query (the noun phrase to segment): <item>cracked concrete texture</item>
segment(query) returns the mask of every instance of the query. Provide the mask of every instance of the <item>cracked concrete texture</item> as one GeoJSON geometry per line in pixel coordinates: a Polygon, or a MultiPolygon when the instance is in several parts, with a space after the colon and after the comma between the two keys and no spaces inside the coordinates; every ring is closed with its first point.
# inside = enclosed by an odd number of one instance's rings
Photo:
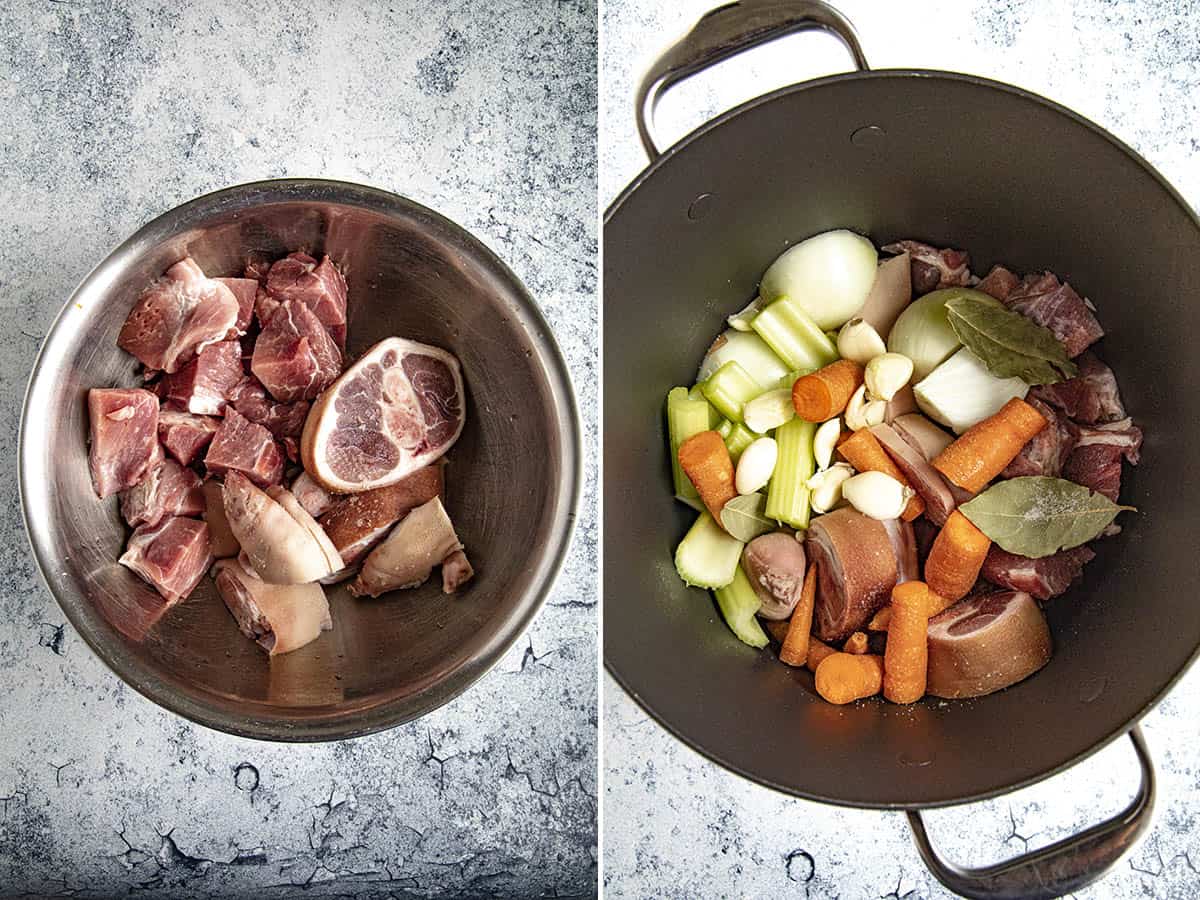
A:
{"type": "MultiPolygon", "coordinates": [[[[604,682],[604,888],[609,897],[767,896],[925,898],[951,897],[923,868],[901,815],[830,807],[784,797],[718,768],[678,742],[644,714],[610,677],[604,682]]],[[[863,0],[834,0],[857,27],[871,66],[944,68],[997,78],[1054,98],[1105,126],[1148,158],[1196,207],[1200,205],[1200,56],[1199,4],[1192,0],[1035,2],[1031,0],[948,0],[886,4],[863,0]]],[[[1138,896],[1174,900],[1200,896],[1200,760],[1195,741],[1200,713],[1200,669],[1194,668],[1143,722],[1159,776],[1159,801],[1154,826],[1146,839],[1105,879],[1076,896],[1092,900],[1138,896]]],[[[1120,741],[1065,774],[995,801],[930,813],[926,818],[933,838],[949,859],[977,866],[1049,843],[1121,809],[1134,792],[1137,765],[1127,741],[1120,741]]],[[[668,5],[645,0],[607,0],[602,11],[601,117],[607,134],[601,148],[601,203],[608,204],[645,165],[632,118],[634,86],[653,58],[716,2],[684,0],[668,5]]],[[[666,146],[715,114],[759,93],[808,77],[846,70],[849,58],[832,37],[798,35],[721,65],[720,73],[682,84],[662,100],[656,133],[666,146]]]]}
{"type": "Polygon", "coordinates": [[[308,0],[166,3],[18,0],[0,21],[0,192],[9,223],[0,254],[0,668],[0,896],[287,897],[301,885],[311,897],[584,896],[594,894],[596,873],[596,469],[589,461],[575,542],[544,612],[496,669],[458,700],[411,725],[352,742],[310,746],[272,745],[221,735],[162,712],[116,679],[72,632],[35,573],[21,526],[16,487],[16,432],[25,380],[44,331],[75,285],[112,247],[148,219],[202,192],[258,178],[285,176],[344,178],[397,191],[438,210],[479,236],[523,278],[554,329],[578,390],[587,448],[596,448],[595,5],[592,1],[327,3],[308,0]]]}

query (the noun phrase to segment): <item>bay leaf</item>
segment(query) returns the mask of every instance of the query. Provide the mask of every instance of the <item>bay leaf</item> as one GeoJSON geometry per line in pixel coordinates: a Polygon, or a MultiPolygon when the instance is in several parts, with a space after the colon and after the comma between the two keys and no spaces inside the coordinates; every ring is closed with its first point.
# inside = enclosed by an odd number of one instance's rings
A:
{"type": "Polygon", "coordinates": [[[1043,476],[1028,476],[1001,481],[958,508],[964,516],[1002,549],[1025,557],[1038,558],[1081,545],[1096,537],[1123,510],[1133,510],[1133,507],[1119,505],[1085,487],[1063,479],[1043,476]]]}
{"type": "Polygon", "coordinates": [[[721,526],[733,537],[747,543],[760,535],[777,529],[776,523],[766,518],[764,514],[767,498],[763,493],[751,493],[733,498],[726,503],[720,512],[721,526]]]}
{"type": "Polygon", "coordinates": [[[1054,383],[1077,375],[1077,368],[1067,356],[1065,347],[1050,330],[1011,310],[987,295],[954,297],[945,304],[948,320],[956,336],[982,360],[991,373],[1001,378],[1018,377],[1030,385],[1054,383]]]}

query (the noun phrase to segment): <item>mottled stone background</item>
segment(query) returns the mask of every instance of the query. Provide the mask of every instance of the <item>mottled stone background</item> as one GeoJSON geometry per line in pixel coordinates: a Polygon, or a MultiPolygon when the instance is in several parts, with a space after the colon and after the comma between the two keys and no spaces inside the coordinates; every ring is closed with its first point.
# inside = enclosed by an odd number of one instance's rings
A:
{"type": "MultiPolygon", "coordinates": [[[[924,898],[950,896],[922,869],[900,814],[837,809],[787,798],[714,767],[657,726],[606,675],[604,772],[604,884],[608,897],[698,897],[924,898]]],[[[1186,0],[1037,2],[993,0],[885,3],[872,0],[841,0],[837,4],[857,26],[872,66],[943,68],[995,77],[1052,97],[1105,126],[1143,153],[1193,204],[1200,204],[1200,4],[1186,0]]],[[[1188,900],[1200,896],[1200,672],[1196,667],[1146,720],[1144,728],[1160,775],[1159,809],[1153,830],[1127,861],[1079,898],[1149,897],[1188,900]]],[[[1121,808],[1133,794],[1136,771],[1129,741],[1120,741],[1062,776],[1002,799],[928,815],[932,833],[954,860],[980,865],[1049,842],[1121,808]]],[[[602,203],[607,205],[644,165],[632,117],[634,85],[652,59],[716,1],[607,0],[602,11],[602,203]]],[[[832,37],[798,35],[721,66],[718,73],[681,86],[663,101],[659,117],[660,145],[668,144],[725,107],[789,82],[848,68],[847,57],[832,37]]]]}
{"type": "Polygon", "coordinates": [[[165,713],[120,683],[74,634],[34,571],[20,520],[16,482],[16,430],[25,381],[44,330],[85,273],[144,221],[198,194],[238,182],[285,175],[343,178],[391,189],[435,208],[475,233],[511,265],[538,299],[570,364],[584,416],[587,447],[596,447],[595,3],[578,2],[393,2],[17,0],[0,17],[0,378],[0,896],[292,897],[346,897],[591,895],[596,881],[595,466],[589,464],[578,530],[567,565],[538,621],[496,669],[456,702],[407,727],[348,743],[288,747],[227,737],[165,713]]]}

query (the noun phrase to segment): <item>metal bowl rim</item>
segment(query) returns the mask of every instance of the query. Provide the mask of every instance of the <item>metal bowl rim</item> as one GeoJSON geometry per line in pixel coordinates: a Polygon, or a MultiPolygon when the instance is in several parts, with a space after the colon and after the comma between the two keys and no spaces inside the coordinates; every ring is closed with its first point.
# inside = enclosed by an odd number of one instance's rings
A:
{"type": "Polygon", "coordinates": [[[575,528],[582,481],[582,438],[577,402],[566,363],[546,318],[522,282],[490,248],[463,227],[426,206],[394,192],[352,182],[315,178],[281,178],[242,183],[205,193],[157,215],[115,247],[81,279],[46,331],[27,381],[18,433],[18,488],[23,525],[40,578],[78,634],[110,671],[152,703],[195,723],[240,737],[279,742],[322,742],[360,737],[390,729],[425,715],[457,698],[487,674],[522,636],[542,608],[562,568],[575,528]],[[531,338],[544,365],[558,420],[563,463],[556,506],[564,522],[545,557],[550,561],[542,577],[526,591],[514,615],[501,622],[494,640],[481,650],[482,664],[462,677],[461,668],[413,695],[383,703],[363,712],[304,719],[269,714],[250,717],[216,711],[204,703],[183,694],[119,652],[123,638],[94,634],[73,602],[65,601],[46,571],[41,548],[30,526],[25,442],[30,399],[45,361],[46,349],[56,337],[74,300],[106,271],[117,268],[143,240],[186,212],[215,209],[231,197],[262,193],[257,205],[312,202],[311,193],[322,189],[332,195],[324,200],[333,205],[354,206],[389,217],[399,212],[428,221],[453,236],[481,264],[505,280],[533,332],[531,338]]]}

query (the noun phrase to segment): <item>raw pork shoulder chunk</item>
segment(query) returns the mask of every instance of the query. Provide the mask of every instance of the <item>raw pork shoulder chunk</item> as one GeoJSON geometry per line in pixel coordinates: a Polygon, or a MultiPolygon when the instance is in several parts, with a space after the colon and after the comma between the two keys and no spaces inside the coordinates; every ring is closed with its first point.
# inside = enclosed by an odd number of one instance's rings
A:
{"type": "Polygon", "coordinates": [[[286,300],[274,313],[256,340],[251,363],[251,371],[276,400],[287,403],[315,398],[339,376],[342,361],[340,350],[320,321],[303,302],[286,300]]]}
{"type": "Polygon", "coordinates": [[[214,279],[230,289],[237,300],[239,308],[238,316],[236,322],[236,328],[239,335],[244,334],[248,329],[254,314],[256,297],[259,287],[258,281],[251,278],[244,278],[231,277],[214,279]]]}
{"type": "Polygon", "coordinates": [[[1013,590],[1026,592],[1040,600],[1047,600],[1060,595],[1068,589],[1073,581],[1081,576],[1084,565],[1096,556],[1087,546],[1071,548],[1049,556],[1034,559],[1007,552],[994,544],[989,550],[980,574],[983,579],[1013,590]]]}
{"type": "Polygon", "coordinates": [[[215,475],[224,475],[230,472],[240,472],[257,485],[264,487],[281,483],[283,474],[283,459],[277,444],[268,430],[264,427],[249,421],[234,409],[229,409],[216,433],[205,457],[205,465],[208,472],[215,475]]]}
{"type": "Polygon", "coordinates": [[[367,351],[319,400],[306,421],[302,444],[303,466],[329,490],[353,493],[397,482],[409,474],[439,459],[460,436],[465,419],[463,388],[458,360],[442,349],[400,338],[386,338],[367,351]]]}
{"type": "Polygon", "coordinates": [[[201,516],[205,510],[205,502],[199,477],[193,471],[184,468],[172,459],[166,459],[136,487],[122,493],[120,503],[122,515],[130,526],[155,525],[168,516],[201,516]]]}
{"type": "Polygon", "coordinates": [[[164,459],[158,439],[159,402],[155,395],[145,389],[90,389],[88,396],[90,423],[90,439],[89,462],[96,494],[102,499],[137,485],[164,459]]]}
{"type": "Polygon", "coordinates": [[[305,253],[293,253],[272,265],[267,276],[265,288],[267,296],[259,300],[259,319],[265,326],[279,305],[288,300],[301,302],[315,314],[340,348],[344,348],[346,337],[347,284],[342,274],[326,254],[320,263],[305,253]]]}
{"type": "Polygon", "coordinates": [[[229,399],[236,410],[251,421],[264,426],[278,439],[300,437],[311,404],[305,400],[292,403],[279,403],[274,401],[257,378],[251,375],[243,378],[231,393],[229,399]]]}
{"type": "Polygon", "coordinates": [[[1135,465],[1139,462],[1142,431],[1128,419],[1094,427],[1078,427],[1078,439],[1063,471],[1063,477],[1101,494],[1116,503],[1120,490],[1122,471],[1122,458],[1135,465]]]}
{"type": "Polygon", "coordinates": [[[192,518],[170,517],[155,526],[144,525],[136,529],[131,536],[126,551],[118,560],[156,588],[167,604],[174,604],[189,595],[212,563],[207,524],[192,518]]]}
{"type": "Polygon", "coordinates": [[[1030,390],[1029,397],[1035,397],[1062,410],[1069,418],[1087,425],[1117,421],[1125,418],[1125,411],[1115,376],[1111,369],[1091,351],[1086,351],[1076,358],[1079,371],[1075,377],[1054,384],[1037,386],[1030,390]]]}
{"type": "Polygon", "coordinates": [[[137,300],[118,337],[118,345],[139,359],[147,368],[174,373],[206,346],[236,336],[239,313],[239,303],[233,292],[219,281],[207,278],[194,261],[189,257],[174,265],[137,300]]]}
{"type": "Polygon", "coordinates": [[[948,248],[939,248],[913,240],[902,240],[882,247],[884,251],[899,255],[906,252],[910,255],[912,290],[915,297],[937,289],[970,284],[969,256],[966,251],[948,248]]]}
{"type": "Polygon", "coordinates": [[[1021,285],[1012,291],[1004,301],[1007,306],[1049,329],[1064,345],[1069,356],[1073,358],[1081,354],[1085,349],[1105,334],[1089,303],[1071,288],[1069,284],[1061,282],[1053,273],[1046,272],[1040,276],[1026,276],[1021,285]]]}
{"type": "Polygon", "coordinates": [[[200,453],[212,440],[220,423],[218,419],[208,416],[197,415],[175,409],[167,404],[159,408],[158,431],[159,439],[169,455],[185,466],[191,465],[198,457],[200,453]]]}
{"type": "Polygon", "coordinates": [[[332,621],[327,600],[320,585],[315,583],[288,585],[268,584],[247,570],[237,559],[225,559],[217,562],[214,571],[218,591],[245,636],[255,641],[271,655],[286,653],[304,646],[317,638],[321,632],[332,629],[332,621]]]}
{"type": "Polygon", "coordinates": [[[244,377],[241,362],[241,346],[237,340],[214,343],[200,351],[193,359],[174,374],[166,375],[161,383],[166,398],[180,408],[195,414],[216,415],[222,412],[231,393],[244,377]]]}

